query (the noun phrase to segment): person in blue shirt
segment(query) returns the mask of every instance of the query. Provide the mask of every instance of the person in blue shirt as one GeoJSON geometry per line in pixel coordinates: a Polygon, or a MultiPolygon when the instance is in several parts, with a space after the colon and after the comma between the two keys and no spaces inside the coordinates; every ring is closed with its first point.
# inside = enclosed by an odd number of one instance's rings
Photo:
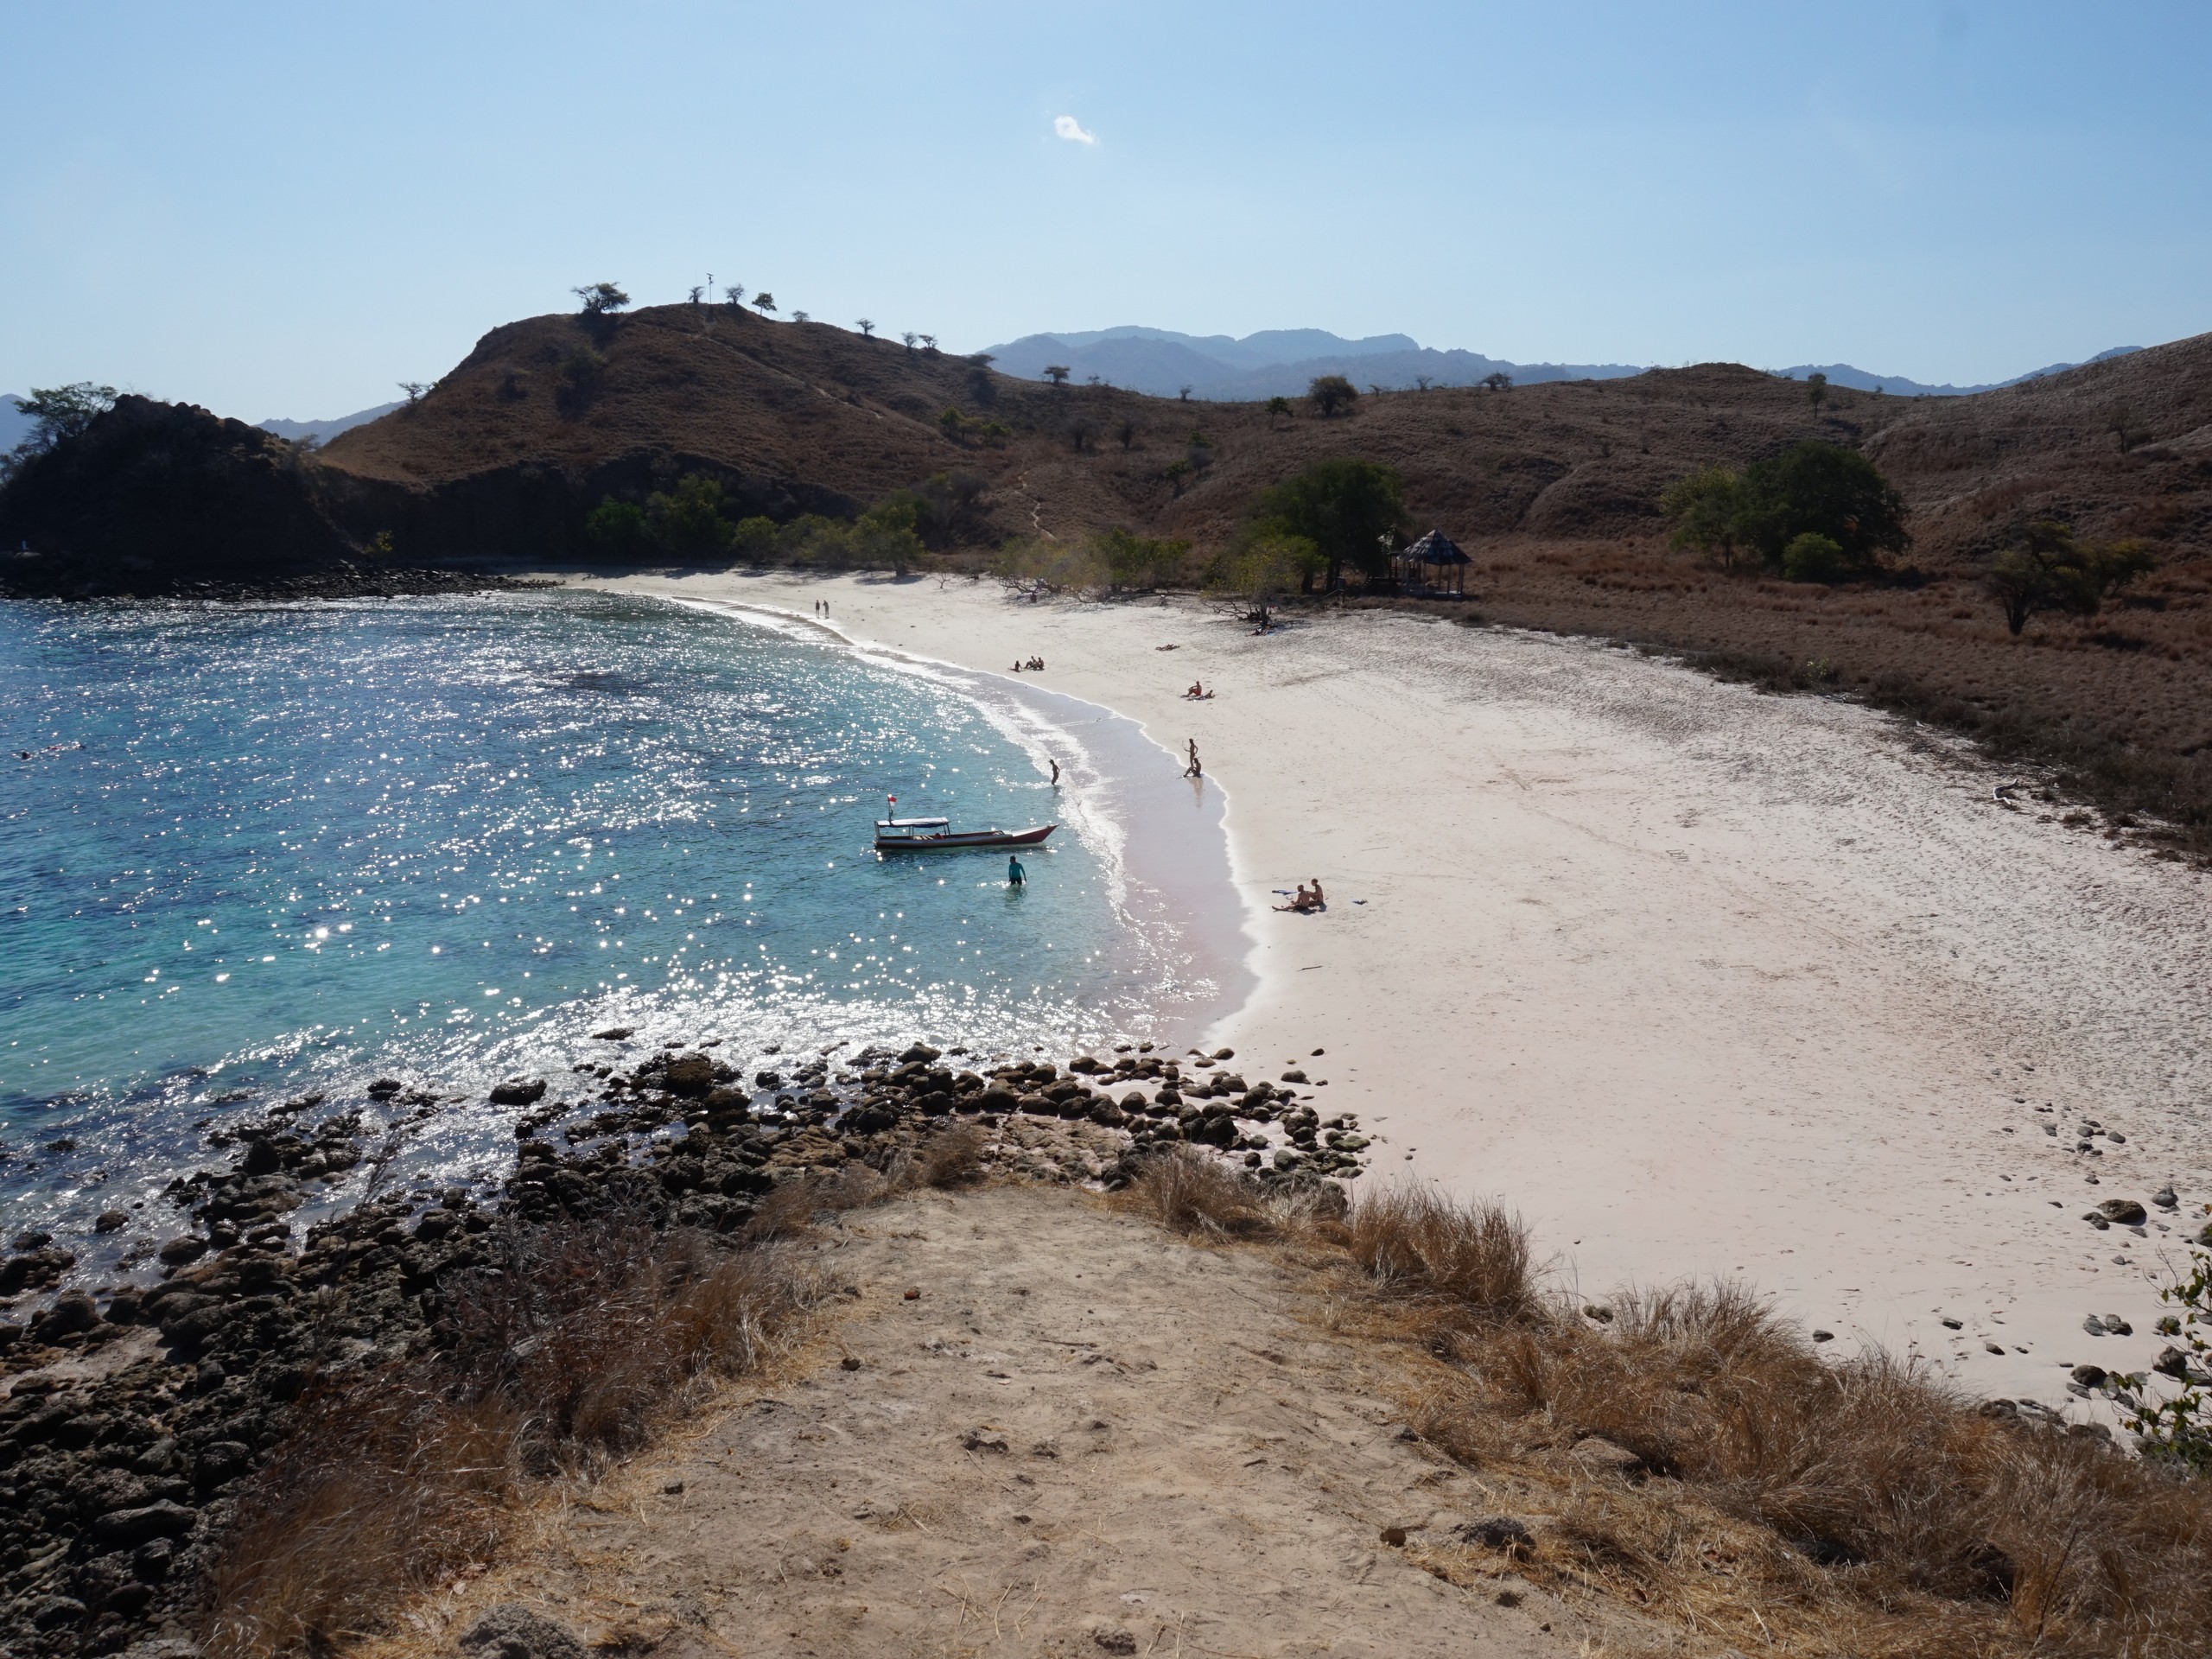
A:
{"type": "Polygon", "coordinates": [[[1026,872],[1016,856],[1010,855],[1007,869],[1007,882],[1010,887],[1020,887],[1026,885],[1026,872]]]}

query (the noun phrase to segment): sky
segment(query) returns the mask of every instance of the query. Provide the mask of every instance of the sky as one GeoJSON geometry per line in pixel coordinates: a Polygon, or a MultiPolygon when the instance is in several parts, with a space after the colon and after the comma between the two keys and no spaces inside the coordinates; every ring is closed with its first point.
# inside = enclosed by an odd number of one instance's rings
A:
{"type": "Polygon", "coordinates": [[[965,351],[1035,332],[1137,323],[1204,334],[1316,326],[1351,336],[1396,332],[1515,361],[1852,363],[1878,374],[1965,384],[2212,329],[2212,5],[1931,0],[1708,4],[1624,0],[1394,4],[1071,3],[490,4],[0,0],[0,391],[91,378],[249,419],[329,417],[397,397],[397,382],[435,379],[499,322],[569,307],[575,285],[612,278],[642,302],[676,301],[712,274],[846,327],[862,316],[965,351]]]}

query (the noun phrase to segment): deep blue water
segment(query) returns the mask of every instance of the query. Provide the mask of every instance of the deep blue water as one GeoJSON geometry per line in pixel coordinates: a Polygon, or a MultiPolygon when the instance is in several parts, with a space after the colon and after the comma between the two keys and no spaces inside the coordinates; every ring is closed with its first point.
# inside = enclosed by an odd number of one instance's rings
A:
{"type": "Polygon", "coordinates": [[[741,1065],[769,1046],[927,1038],[985,1049],[1092,1041],[1141,1027],[1174,970],[1118,909],[1111,838],[1063,830],[1013,893],[1000,856],[874,857],[869,823],[893,792],[900,810],[1013,828],[1064,816],[1020,729],[945,685],[808,637],[626,597],[554,594],[256,607],[0,606],[0,1206],[8,1227],[77,1228],[197,1161],[203,1128],[315,1088],[350,1095],[382,1072],[461,1098],[416,1130],[420,1168],[480,1167],[512,1138],[483,1091],[510,1072],[564,1069],[603,1025],[636,1026],[640,1041],[719,1038],[741,1065]]]}

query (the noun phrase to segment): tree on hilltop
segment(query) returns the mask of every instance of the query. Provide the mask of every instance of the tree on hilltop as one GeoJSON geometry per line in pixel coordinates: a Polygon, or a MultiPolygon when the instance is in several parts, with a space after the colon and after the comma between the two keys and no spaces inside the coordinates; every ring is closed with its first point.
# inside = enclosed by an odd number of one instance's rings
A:
{"type": "Polygon", "coordinates": [[[772,292],[763,291],[754,295],[753,303],[756,309],[766,315],[776,311],[778,305],[772,292]]]}
{"type": "Polygon", "coordinates": [[[61,442],[79,436],[96,417],[113,407],[118,393],[112,386],[81,382],[54,388],[33,388],[28,397],[16,401],[19,412],[33,423],[31,430],[13,452],[15,457],[26,457],[48,451],[61,442]]]}
{"type": "Polygon", "coordinates": [[[862,318],[857,321],[855,325],[866,338],[872,338],[876,326],[875,322],[871,319],[862,318]]]}
{"type": "Polygon", "coordinates": [[[1502,371],[1495,371],[1484,378],[1480,383],[1484,388],[1494,392],[1510,390],[1513,384],[1512,376],[1502,371]]]}
{"type": "Polygon", "coordinates": [[[571,290],[582,301],[582,314],[589,318],[608,317],[626,308],[631,303],[630,296],[614,282],[600,282],[578,287],[571,290]]]}
{"type": "Polygon", "coordinates": [[[1828,394],[1828,378],[1823,372],[1815,372],[1808,376],[1806,384],[1811,406],[1817,416],[1828,394]]]}
{"type": "Polygon", "coordinates": [[[733,284],[723,287],[722,292],[725,303],[734,309],[741,307],[747,291],[743,284],[733,284]]]}
{"type": "Polygon", "coordinates": [[[914,346],[918,336],[913,330],[902,331],[901,338],[906,351],[910,353],[913,351],[914,346]]]}
{"type": "Polygon", "coordinates": [[[1338,373],[1313,377],[1309,385],[1308,397],[1317,404],[1325,418],[1334,416],[1340,409],[1349,410],[1356,402],[1359,393],[1350,380],[1338,373]]]}
{"type": "Polygon", "coordinates": [[[1065,385],[1071,372],[1071,369],[1065,365],[1052,365],[1045,366],[1043,372],[1047,379],[1056,386],[1065,385]]]}

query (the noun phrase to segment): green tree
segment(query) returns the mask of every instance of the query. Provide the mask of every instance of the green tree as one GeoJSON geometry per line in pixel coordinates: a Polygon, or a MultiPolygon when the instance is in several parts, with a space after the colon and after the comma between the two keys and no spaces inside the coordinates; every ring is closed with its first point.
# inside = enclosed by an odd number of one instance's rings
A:
{"type": "Polygon", "coordinates": [[[1810,532],[1829,537],[1841,549],[1846,572],[1860,575],[1876,568],[1881,553],[1902,551],[1909,543],[1904,500],[1868,459],[1853,450],[1819,441],[1802,441],[1746,468],[1743,479],[1743,537],[1770,567],[1779,567],[1784,550],[1799,536],[1810,532]]]}
{"type": "Polygon", "coordinates": [[[1210,563],[1205,575],[1205,586],[1210,593],[1235,598],[1243,604],[1245,619],[1264,628],[1270,624],[1272,609],[1287,593],[1309,590],[1313,578],[1326,568],[1326,557],[1311,540],[1265,524],[1255,526],[1210,563]]]}
{"type": "Polygon", "coordinates": [[[1286,396],[1278,395],[1270,397],[1267,405],[1267,411],[1272,428],[1281,420],[1287,420],[1294,418],[1292,404],[1286,396]]]}
{"type": "Polygon", "coordinates": [[[2034,520],[2023,528],[2016,543],[1999,556],[1984,576],[1984,588],[2002,607],[2011,635],[2018,636],[2034,614],[2061,611],[2085,617],[2096,616],[2107,599],[2155,567],[2155,560],[2143,543],[2131,539],[2111,543],[2078,540],[2069,525],[2060,520],[2034,520]]]}
{"type": "Polygon", "coordinates": [[[1143,537],[1117,525],[1090,539],[1088,549],[1109,593],[1151,591],[1174,580],[1181,572],[1191,549],[1188,541],[1143,537]]]}
{"type": "Polygon", "coordinates": [[[1401,528],[1405,519],[1402,480],[1395,467],[1344,456],[1319,461],[1266,493],[1259,500],[1254,520],[1260,533],[1301,539],[1311,543],[1320,555],[1329,589],[1338,588],[1347,563],[1370,578],[1388,575],[1388,556],[1382,549],[1381,537],[1401,528]]]}
{"type": "Polygon", "coordinates": [[[652,539],[645,512],[637,505],[608,496],[585,518],[584,528],[587,537],[611,556],[626,559],[641,556],[651,549],[652,539]]]}
{"type": "Polygon", "coordinates": [[[1319,409],[1324,418],[1332,416],[1340,410],[1348,410],[1356,403],[1358,393],[1350,380],[1342,375],[1332,374],[1313,378],[1309,385],[1308,396],[1319,409]]]}
{"type": "Polygon", "coordinates": [[[861,516],[854,529],[854,548],[860,563],[874,568],[890,568],[902,580],[924,554],[924,546],[917,533],[918,504],[902,494],[879,505],[861,516]]]}
{"type": "Polygon", "coordinates": [[[1811,405],[1816,416],[1828,394],[1828,381],[1824,372],[1814,372],[1807,377],[1806,384],[1811,405]]]}
{"type": "Polygon", "coordinates": [[[1660,497],[1661,512],[1673,525],[1672,543],[1719,559],[1724,571],[1732,572],[1743,537],[1743,493],[1741,475],[1725,467],[1708,467],[1667,486],[1660,497]]]}
{"type": "Polygon", "coordinates": [[[707,474],[696,473],[684,476],[671,493],[653,492],[646,500],[645,514],[653,541],[667,552],[682,556],[702,556],[726,552],[734,540],[734,528],[721,513],[722,486],[707,474]]]}
{"type": "Polygon", "coordinates": [[[1067,365],[1052,365],[1045,366],[1043,372],[1046,378],[1056,386],[1065,385],[1071,372],[1067,365]]]}
{"type": "Polygon", "coordinates": [[[1494,371],[1484,378],[1480,384],[1487,389],[1495,392],[1511,389],[1513,383],[1512,376],[1502,371],[1494,371]]]}
{"type": "Polygon", "coordinates": [[[1189,461],[1179,459],[1170,463],[1163,468],[1162,476],[1170,482],[1173,495],[1179,498],[1193,470],[1189,461]]]}
{"type": "Polygon", "coordinates": [[[755,308],[764,315],[772,313],[778,309],[777,302],[772,292],[763,291],[755,295],[752,302],[755,308]]]}
{"type": "Polygon", "coordinates": [[[609,317],[631,304],[630,297],[613,282],[601,282],[581,286],[571,290],[582,301],[582,314],[592,318],[609,317]]]}

